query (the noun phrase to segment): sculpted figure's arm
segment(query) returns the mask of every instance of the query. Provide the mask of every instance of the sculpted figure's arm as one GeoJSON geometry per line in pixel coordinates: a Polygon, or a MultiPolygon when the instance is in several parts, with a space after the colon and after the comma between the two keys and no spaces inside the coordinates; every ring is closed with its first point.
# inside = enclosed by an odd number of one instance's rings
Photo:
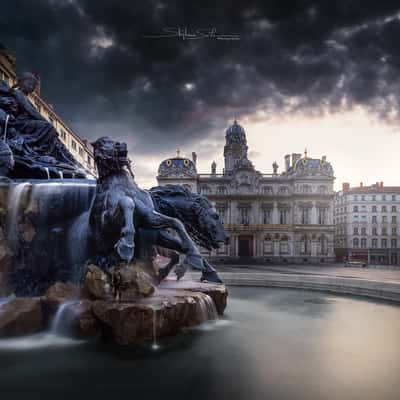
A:
{"type": "Polygon", "coordinates": [[[17,87],[19,90],[14,90],[13,94],[17,102],[22,113],[25,113],[35,120],[47,121],[36,109],[33,105],[28,98],[28,95],[34,92],[39,82],[37,76],[28,72],[26,72],[21,74],[18,78],[17,84],[13,88],[17,87]]]}
{"type": "Polygon", "coordinates": [[[15,91],[14,94],[15,97],[21,110],[25,111],[32,119],[46,121],[44,117],[40,114],[25,95],[20,91],[15,91]]]}

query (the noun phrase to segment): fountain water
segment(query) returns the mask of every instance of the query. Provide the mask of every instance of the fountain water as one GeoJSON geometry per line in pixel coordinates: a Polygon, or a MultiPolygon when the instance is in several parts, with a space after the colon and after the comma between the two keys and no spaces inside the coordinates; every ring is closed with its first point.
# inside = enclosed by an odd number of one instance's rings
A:
{"type": "Polygon", "coordinates": [[[202,322],[219,319],[218,318],[218,312],[217,312],[215,304],[211,297],[207,294],[202,294],[202,295],[197,305],[198,307],[199,315],[201,316],[202,322]]]}
{"type": "Polygon", "coordinates": [[[152,347],[151,345],[152,350],[158,350],[160,347],[158,343],[157,342],[157,318],[156,309],[152,308],[153,314],[153,319],[152,323],[153,327],[153,340],[152,347]]]}
{"type": "Polygon", "coordinates": [[[50,179],[50,175],[49,168],[48,167],[44,167],[45,172],[46,170],[47,179],[50,179]]]}
{"type": "Polygon", "coordinates": [[[71,332],[72,326],[76,316],[76,313],[73,307],[81,302],[78,300],[71,300],[67,301],[60,305],[54,318],[51,325],[51,333],[58,335],[67,335],[71,332]]]}
{"type": "Polygon", "coordinates": [[[15,243],[17,239],[18,235],[17,228],[19,213],[22,204],[22,200],[25,190],[31,184],[27,182],[23,182],[9,187],[8,202],[9,209],[7,217],[8,237],[11,243],[15,243]]]}

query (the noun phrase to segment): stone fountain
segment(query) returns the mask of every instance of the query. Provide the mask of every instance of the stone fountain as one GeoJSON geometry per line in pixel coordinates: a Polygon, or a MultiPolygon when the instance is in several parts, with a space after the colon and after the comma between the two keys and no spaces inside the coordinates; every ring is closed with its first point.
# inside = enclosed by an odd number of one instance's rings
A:
{"type": "Polygon", "coordinates": [[[126,144],[104,137],[92,143],[99,176],[97,180],[87,179],[83,170],[59,139],[56,130],[34,108],[26,96],[36,88],[37,80],[33,74],[25,74],[19,79],[17,88],[0,85],[0,242],[0,297],[5,298],[0,304],[0,337],[30,334],[51,328],[57,331],[64,325],[63,331],[78,337],[102,336],[124,345],[174,334],[222,314],[226,306],[227,292],[215,270],[200,254],[198,247],[215,248],[228,239],[218,216],[207,199],[180,186],[174,185],[153,188],[148,191],[138,188],[131,170],[126,144]],[[201,271],[201,281],[196,282],[182,278],[189,267],[201,271]],[[173,270],[175,278],[169,276],[173,270]]]}

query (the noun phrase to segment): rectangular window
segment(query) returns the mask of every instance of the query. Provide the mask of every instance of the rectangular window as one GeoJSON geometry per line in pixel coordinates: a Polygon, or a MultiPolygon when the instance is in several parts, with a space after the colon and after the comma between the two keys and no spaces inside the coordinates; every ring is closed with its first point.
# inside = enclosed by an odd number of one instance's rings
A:
{"type": "Polygon", "coordinates": [[[217,209],[217,212],[219,216],[220,220],[222,224],[225,224],[226,220],[226,209],[225,207],[221,207],[217,209]]]}
{"type": "Polygon", "coordinates": [[[372,195],[372,201],[376,201],[376,195],[372,195]]]}
{"type": "Polygon", "coordinates": [[[382,216],[382,223],[387,223],[387,216],[382,216]]]}
{"type": "Polygon", "coordinates": [[[367,233],[366,232],[366,228],[364,227],[362,228],[361,229],[361,235],[366,235],[367,233]]]}
{"type": "Polygon", "coordinates": [[[73,140],[71,140],[71,146],[74,151],[76,151],[77,146],[75,141],[73,140]]]}
{"type": "Polygon", "coordinates": [[[244,225],[249,225],[249,209],[247,208],[241,208],[240,211],[240,223],[244,225]]]}
{"type": "Polygon", "coordinates": [[[271,217],[272,213],[270,209],[264,209],[263,212],[263,224],[270,224],[272,223],[272,219],[271,217]]]}
{"type": "Polygon", "coordinates": [[[377,216],[372,216],[372,223],[376,224],[377,222],[377,216]]]}
{"type": "Polygon", "coordinates": [[[392,216],[391,218],[391,222],[394,224],[397,223],[397,216],[392,216]]]}
{"type": "Polygon", "coordinates": [[[281,241],[280,242],[280,252],[281,254],[285,254],[289,253],[289,249],[288,242],[287,240],[283,240],[281,241]]]}
{"type": "Polygon", "coordinates": [[[372,212],[377,212],[377,207],[376,206],[372,206],[372,212]]]}
{"type": "Polygon", "coordinates": [[[382,229],[382,235],[387,235],[387,229],[388,228],[384,227],[382,229]]]}
{"type": "Polygon", "coordinates": [[[372,229],[372,235],[377,235],[377,229],[378,228],[374,227],[372,229]]]}
{"type": "Polygon", "coordinates": [[[386,201],[386,195],[382,195],[382,201],[386,201]]]}
{"type": "Polygon", "coordinates": [[[264,241],[264,254],[271,254],[273,251],[273,243],[271,239],[270,238],[266,238],[264,241]]]}
{"type": "Polygon", "coordinates": [[[392,201],[396,201],[396,195],[392,195],[392,201]]]}
{"type": "Polygon", "coordinates": [[[287,217],[288,211],[286,209],[282,209],[281,211],[280,209],[280,224],[287,224],[287,217]]]}
{"type": "Polygon", "coordinates": [[[358,206],[353,206],[353,212],[358,212],[358,206]]]}
{"type": "Polygon", "coordinates": [[[81,147],[79,147],[79,154],[82,158],[83,156],[83,148],[81,147]]]}
{"type": "Polygon", "coordinates": [[[387,248],[387,239],[381,239],[381,248],[387,248]]]}
{"type": "Polygon", "coordinates": [[[318,208],[318,224],[323,225],[325,225],[327,222],[327,212],[326,208],[318,208]]]}
{"type": "Polygon", "coordinates": [[[310,208],[302,208],[301,221],[302,224],[310,224],[310,208]]]}
{"type": "Polygon", "coordinates": [[[365,238],[361,238],[361,248],[366,248],[367,246],[367,239],[365,238]]]}
{"type": "Polygon", "coordinates": [[[353,232],[354,235],[358,235],[358,227],[354,227],[353,232]]]}
{"type": "Polygon", "coordinates": [[[373,238],[371,243],[372,247],[371,245],[372,248],[377,248],[377,246],[378,240],[375,238],[373,238]]]}
{"type": "Polygon", "coordinates": [[[386,206],[382,206],[381,211],[383,212],[387,212],[387,207],[386,206]]]}
{"type": "Polygon", "coordinates": [[[395,205],[393,205],[391,209],[392,212],[396,212],[397,210],[395,205]]]}
{"type": "Polygon", "coordinates": [[[62,129],[61,128],[60,133],[61,138],[65,143],[66,139],[66,132],[62,129]]]}
{"type": "Polygon", "coordinates": [[[397,239],[391,239],[391,248],[397,248],[397,239]]]}

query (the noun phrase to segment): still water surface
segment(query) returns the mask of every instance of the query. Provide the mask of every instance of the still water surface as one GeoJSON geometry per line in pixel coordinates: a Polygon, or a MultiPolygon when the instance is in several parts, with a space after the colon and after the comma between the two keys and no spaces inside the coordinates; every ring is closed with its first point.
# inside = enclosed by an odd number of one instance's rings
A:
{"type": "Polygon", "coordinates": [[[270,400],[279,399],[346,399],[400,399],[400,306],[314,292],[259,288],[231,288],[228,308],[224,320],[202,326],[178,337],[160,342],[160,347],[156,352],[148,345],[138,348],[119,348],[98,343],[79,342],[50,335],[41,335],[29,338],[0,341],[0,400],[55,399],[142,399],[202,399],[241,399],[245,400],[260,399],[270,400]]]}

